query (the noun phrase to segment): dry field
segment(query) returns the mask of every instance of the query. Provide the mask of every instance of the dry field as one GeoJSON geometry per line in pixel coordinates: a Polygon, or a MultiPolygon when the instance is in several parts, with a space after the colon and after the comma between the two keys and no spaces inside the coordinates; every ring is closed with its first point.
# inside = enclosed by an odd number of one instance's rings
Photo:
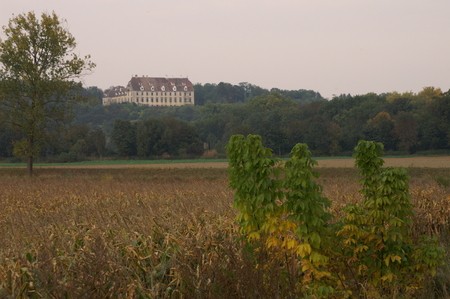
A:
{"type": "MultiPolygon", "coordinates": [[[[436,157],[413,157],[391,158],[384,158],[385,162],[385,166],[394,167],[401,167],[424,168],[448,168],[450,172],[450,156],[442,156],[436,157]]],[[[331,159],[329,160],[319,160],[319,167],[332,168],[336,167],[340,168],[344,167],[346,168],[350,168],[354,167],[354,159],[331,159]]]]}
{"type": "MultiPolygon", "coordinates": [[[[165,164],[158,168],[153,165],[142,167],[98,169],[82,168],[36,168],[36,177],[29,179],[23,169],[0,169],[0,298],[32,297],[37,298],[117,298],[250,298],[257,297],[268,298],[283,297],[283,292],[277,284],[282,274],[280,268],[255,269],[247,249],[242,244],[234,218],[236,213],[232,205],[233,194],[228,185],[227,170],[217,165],[201,165],[165,164]]],[[[450,197],[450,168],[425,169],[411,168],[409,172],[411,177],[410,189],[416,212],[412,232],[424,232],[441,236],[443,242],[449,245],[450,197]]],[[[357,173],[351,168],[320,168],[320,182],[323,186],[325,195],[333,201],[332,212],[339,216],[345,203],[360,201],[357,173]]],[[[450,285],[449,265],[438,271],[437,277],[450,285]]],[[[320,166],[335,167],[330,160],[324,160],[320,166]]],[[[439,165],[449,160],[434,163],[427,157],[427,165],[439,165]]],[[[432,290],[443,297],[444,291],[432,290]]],[[[430,288],[438,288],[431,281],[430,288]]]]}

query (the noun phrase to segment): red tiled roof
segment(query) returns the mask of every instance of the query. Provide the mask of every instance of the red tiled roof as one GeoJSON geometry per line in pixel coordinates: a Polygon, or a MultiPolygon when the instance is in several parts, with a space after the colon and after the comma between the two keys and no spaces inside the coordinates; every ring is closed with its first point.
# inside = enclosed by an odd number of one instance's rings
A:
{"type": "Polygon", "coordinates": [[[121,86],[114,86],[110,88],[105,90],[104,92],[104,96],[107,97],[115,97],[122,96],[126,95],[127,90],[125,87],[121,86]]]}
{"type": "Polygon", "coordinates": [[[193,85],[188,78],[169,78],[147,77],[132,77],[127,86],[128,89],[134,91],[153,91],[157,92],[166,91],[177,91],[184,92],[182,91],[190,92],[194,91],[193,85]]]}

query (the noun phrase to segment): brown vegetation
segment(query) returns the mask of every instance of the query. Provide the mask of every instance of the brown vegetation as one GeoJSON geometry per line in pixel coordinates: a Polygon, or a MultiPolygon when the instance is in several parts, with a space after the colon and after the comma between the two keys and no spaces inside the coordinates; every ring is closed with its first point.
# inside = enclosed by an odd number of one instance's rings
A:
{"type": "MultiPolygon", "coordinates": [[[[232,298],[257,297],[270,298],[283,297],[289,292],[277,283],[284,272],[284,265],[268,265],[262,269],[255,269],[252,256],[240,238],[234,218],[236,213],[232,205],[233,195],[228,186],[226,169],[136,169],[38,169],[36,178],[30,179],[20,169],[0,169],[0,262],[0,297],[86,297],[93,298],[116,297],[232,298]]],[[[410,189],[415,208],[413,231],[440,235],[442,241],[449,245],[450,197],[450,174],[448,169],[410,169],[411,180],[410,189]]],[[[322,168],[320,180],[325,194],[332,202],[332,212],[337,216],[345,204],[360,200],[358,176],[354,169],[336,169],[322,168]]],[[[450,276],[448,264],[439,269],[436,279],[430,283],[428,291],[443,297],[449,293],[450,276]]]]}

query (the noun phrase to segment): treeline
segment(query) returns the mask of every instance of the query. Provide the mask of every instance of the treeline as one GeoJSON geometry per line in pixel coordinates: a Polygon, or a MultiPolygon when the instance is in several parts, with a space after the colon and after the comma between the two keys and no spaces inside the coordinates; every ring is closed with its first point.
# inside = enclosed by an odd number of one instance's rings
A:
{"type": "Polygon", "coordinates": [[[195,96],[195,101],[196,105],[203,105],[209,103],[241,103],[246,101],[255,97],[266,95],[272,93],[276,93],[282,96],[297,102],[305,103],[320,100],[324,100],[320,93],[310,90],[301,89],[299,90],[285,90],[274,88],[270,90],[245,82],[240,83],[237,85],[222,82],[218,84],[194,84],[195,96]]]}
{"type": "Polygon", "coordinates": [[[123,120],[115,120],[111,136],[112,142],[115,146],[116,152],[121,156],[137,156],[144,158],[165,156],[188,157],[193,157],[202,155],[203,151],[203,145],[198,135],[192,126],[182,121],[171,118],[162,119],[152,119],[134,122],[123,120]]]}
{"type": "MultiPolygon", "coordinates": [[[[265,146],[272,148],[276,155],[287,155],[292,147],[299,142],[308,144],[314,155],[349,155],[360,139],[382,142],[387,152],[406,154],[421,152],[448,152],[450,148],[450,93],[432,87],[424,88],[420,93],[392,93],[356,95],[340,95],[328,101],[315,92],[304,90],[295,91],[267,90],[245,83],[235,85],[221,83],[215,84],[196,85],[196,106],[168,107],[145,107],[132,104],[101,106],[101,90],[93,87],[80,91],[80,101],[74,106],[72,121],[64,127],[53,128],[45,139],[41,155],[48,161],[70,161],[103,157],[155,158],[164,157],[224,156],[226,143],[233,134],[257,134],[262,136],[265,146]]],[[[12,143],[21,137],[4,123],[0,128],[0,157],[13,158],[12,143]]]]}
{"type": "Polygon", "coordinates": [[[362,139],[383,142],[386,150],[407,153],[414,153],[418,151],[429,151],[448,150],[450,146],[450,92],[442,93],[439,89],[427,88],[417,94],[409,93],[370,94],[354,96],[344,95],[334,98],[330,101],[321,100],[305,104],[299,104],[278,94],[272,94],[255,98],[243,105],[207,105],[200,108],[200,114],[195,123],[202,140],[206,140],[211,147],[221,151],[232,134],[257,134],[262,136],[265,145],[273,149],[276,154],[285,155],[298,142],[307,143],[315,155],[335,155],[350,154],[358,141],[362,139]]]}

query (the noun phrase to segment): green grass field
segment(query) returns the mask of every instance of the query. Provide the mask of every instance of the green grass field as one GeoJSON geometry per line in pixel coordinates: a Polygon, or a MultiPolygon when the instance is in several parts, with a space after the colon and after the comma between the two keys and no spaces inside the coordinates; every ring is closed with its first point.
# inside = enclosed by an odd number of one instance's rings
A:
{"type": "MultiPolygon", "coordinates": [[[[158,160],[97,160],[77,162],[57,163],[35,163],[34,166],[39,167],[45,167],[64,166],[68,167],[75,166],[103,166],[126,165],[146,165],[169,164],[197,163],[208,163],[227,162],[227,159],[190,159],[170,160],[160,159],[158,160]]],[[[26,167],[26,163],[0,163],[0,167],[26,167]]]]}
{"type": "MultiPolygon", "coordinates": [[[[58,167],[75,168],[165,168],[226,168],[228,165],[227,159],[193,159],[167,160],[161,159],[159,160],[99,160],[78,162],[66,163],[35,163],[34,166],[38,168],[58,167]]],[[[389,157],[385,158],[386,166],[416,168],[450,168],[450,156],[406,156],[404,157],[389,157]]],[[[354,167],[354,159],[350,157],[317,157],[318,167],[333,168],[350,168],[354,167]]],[[[26,163],[0,163],[0,168],[22,168],[26,167],[26,163]]]]}

